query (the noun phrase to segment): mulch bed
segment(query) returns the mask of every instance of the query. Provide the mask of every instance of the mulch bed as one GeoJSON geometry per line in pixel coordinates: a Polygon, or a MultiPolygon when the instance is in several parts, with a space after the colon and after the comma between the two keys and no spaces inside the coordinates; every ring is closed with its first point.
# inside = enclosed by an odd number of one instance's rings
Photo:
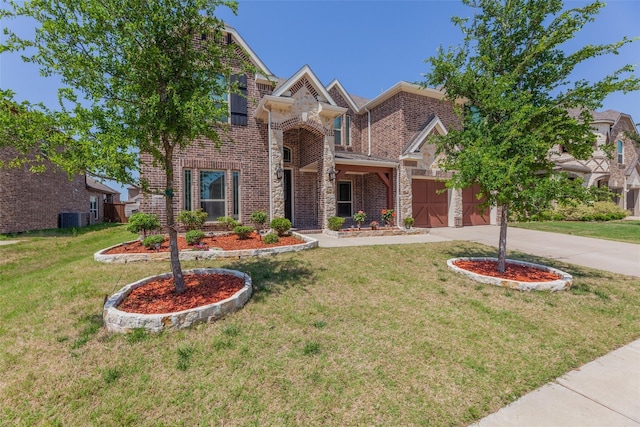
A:
{"type": "MultiPolygon", "coordinates": [[[[236,250],[259,249],[272,247],[296,245],[304,243],[302,240],[292,236],[279,237],[279,242],[272,244],[266,244],[262,241],[257,233],[253,233],[248,239],[239,239],[237,235],[233,234],[225,235],[218,235],[204,238],[200,243],[212,248],[219,248],[226,251],[236,250]]],[[[145,248],[140,241],[123,244],[106,251],[105,254],[147,253],[160,252],[169,252],[169,242],[167,237],[164,242],[158,250],[145,248]]],[[[180,251],[194,248],[188,244],[183,236],[178,236],[178,247],[180,251]]]]}
{"type": "Polygon", "coordinates": [[[173,278],[159,279],[153,280],[133,290],[117,308],[126,312],[144,314],[158,314],[175,312],[190,309],[215,303],[230,297],[244,287],[245,282],[243,278],[228,274],[189,274],[184,276],[186,287],[185,292],[179,295],[175,293],[173,278]]]}
{"type": "Polygon", "coordinates": [[[461,269],[482,275],[523,282],[548,282],[561,279],[560,276],[554,273],[536,268],[507,262],[505,272],[500,274],[497,270],[497,261],[485,260],[459,260],[452,263],[461,269]]]}

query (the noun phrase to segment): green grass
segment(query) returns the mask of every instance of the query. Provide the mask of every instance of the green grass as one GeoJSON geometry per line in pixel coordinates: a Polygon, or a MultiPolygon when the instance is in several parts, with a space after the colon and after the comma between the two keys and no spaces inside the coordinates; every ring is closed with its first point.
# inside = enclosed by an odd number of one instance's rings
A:
{"type": "Polygon", "coordinates": [[[92,252],[132,238],[120,226],[72,236],[21,237],[21,243],[0,248],[0,426],[63,425],[139,426],[236,425],[286,426],[303,425],[413,425],[462,426],[473,422],[564,373],[640,337],[640,280],[514,253],[509,256],[546,264],[574,274],[576,286],[570,291],[558,293],[523,293],[475,283],[446,269],[446,260],[451,257],[493,255],[495,250],[478,244],[454,242],[431,244],[322,249],[265,258],[184,263],[184,267],[228,267],[250,272],[256,290],[246,307],[214,324],[202,324],[187,330],[150,334],[138,329],[127,335],[111,335],[98,326],[104,296],[137,279],[169,270],[168,262],[105,265],[93,261],[92,252]]]}
{"type": "Polygon", "coordinates": [[[510,223],[509,225],[514,227],[534,230],[551,232],[604,239],[632,243],[640,244],[640,221],[631,221],[621,220],[619,221],[597,222],[565,221],[523,222],[524,223],[510,223]]]}

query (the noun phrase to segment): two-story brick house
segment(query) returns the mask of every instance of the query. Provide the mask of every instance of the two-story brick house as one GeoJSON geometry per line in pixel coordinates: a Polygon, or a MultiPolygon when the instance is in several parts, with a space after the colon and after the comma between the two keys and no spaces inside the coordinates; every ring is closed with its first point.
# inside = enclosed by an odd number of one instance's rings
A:
{"type": "MultiPolygon", "coordinates": [[[[324,228],[328,217],[336,215],[350,218],[358,209],[368,212],[368,220],[380,220],[381,209],[390,208],[397,212],[397,224],[410,215],[415,218],[416,226],[431,227],[490,223],[489,211],[478,214],[475,208],[478,203],[472,191],[442,190],[447,175],[438,169],[433,146],[424,143],[431,133],[443,133],[459,124],[450,102],[444,101],[442,92],[402,81],[371,100],[350,95],[336,79],[325,87],[306,64],[289,79],[276,78],[233,28],[228,28],[227,41],[243,49],[259,71],[254,75],[236,76],[247,97],[229,96],[231,135],[233,142],[216,149],[209,140],[200,140],[175,156],[174,165],[178,177],[175,210],[203,208],[212,222],[226,214],[247,223],[252,212],[261,209],[266,210],[270,217],[288,217],[298,229],[324,228]]],[[[164,172],[152,166],[149,155],[141,155],[143,177],[149,180],[151,188],[163,189],[164,172]]],[[[147,196],[141,201],[141,211],[163,214],[163,196],[147,196]]]]}
{"type": "MultiPolygon", "coordinates": [[[[609,187],[617,196],[617,202],[621,207],[630,211],[632,215],[640,216],[640,168],[638,148],[635,142],[629,137],[627,133],[638,134],[637,129],[631,117],[627,114],[612,110],[607,110],[603,112],[592,112],[593,121],[592,126],[596,139],[596,145],[593,155],[587,160],[577,160],[564,151],[560,145],[556,147],[554,160],[559,167],[573,175],[582,178],[587,186],[609,187]],[[613,146],[613,152],[610,157],[605,150],[605,146],[613,146]]],[[[578,117],[578,111],[569,111],[573,116],[578,117]]]]}
{"type": "MultiPolygon", "coordinates": [[[[393,209],[397,212],[396,223],[402,224],[404,218],[412,216],[417,227],[463,226],[496,223],[496,209],[479,211],[475,188],[446,189],[444,182],[450,175],[439,169],[434,146],[425,142],[432,133],[444,134],[460,125],[451,101],[444,101],[444,92],[401,81],[373,99],[365,99],[349,94],[337,79],[324,86],[308,65],[286,79],[276,77],[251,49],[234,29],[228,27],[226,41],[242,49],[258,70],[257,74],[235,76],[247,98],[232,94],[228,98],[232,143],[225,144],[217,150],[209,140],[200,140],[173,158],[177,179],[174,210],[203,208],[213,223],[219,216],[231,216],[248,224],[251,212],[259,209],[268,211],[270,218],[286,217],[299,229],[325,228],[329,217],[336,215],[351,218],[354,212],[362,210],[368,214],[368,220],[380,220],[381,209],[393,209]]],[[[164,173],[152,164],[150,156],[141,154],[142,175],[159,195],[164,185],[164,173]]],[[[141,201],[140,210],[163,216],[164,200],[162,195],[146,196],[141,201]]],[[[618,168],[609,174],[609,185],[618,185],[618,168]]],[[[634,181],[632,170],[624,185],[634,181]]]]}

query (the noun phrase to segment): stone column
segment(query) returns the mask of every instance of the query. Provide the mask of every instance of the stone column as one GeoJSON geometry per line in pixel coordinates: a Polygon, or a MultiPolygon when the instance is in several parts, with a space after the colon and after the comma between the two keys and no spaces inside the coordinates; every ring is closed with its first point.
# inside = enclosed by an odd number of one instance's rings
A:
{"type": "Polygon", "coordinates": [[[271,168],[270,175],[272,191],[271,195],[273,206],[273,217],[285,217],[285,212],[284,179],[278,179],[276,172],[279,168],[283,168],[283,132],[284,131],[272,128],[270,137],[271,145],[271,168]]]}
{"type": "Polygon", "coordinates": [[[451,227],[463,227],[463,214],[462,193],[462,189],[455,188],[451,188],[448,190],[449,198],[449,203],[448,226],[451,227]]]}
{"type": "Polygon", "coordinates": [[[323,145],[323,161],[321,162],[320,171],[321,192],[320,197],[320,210],[322,213],[319,225],[323,228],[327,228],[328,222],[328,218],[336,215],[336,205],[335,182],[329,179],[329,171],[333,169],[335,172],[334,149],[334,140],[325,134],[323,145]]]}
{"type": "Polygon", "coordinates": [[[400,210],[398,220],[398,225],[402,225],[405,218],[412,217],[412,191],[411,170],[401,164],[398,169],[399,177],[398,175],[399,185],[399,195],[398,193],[400,210]]]}

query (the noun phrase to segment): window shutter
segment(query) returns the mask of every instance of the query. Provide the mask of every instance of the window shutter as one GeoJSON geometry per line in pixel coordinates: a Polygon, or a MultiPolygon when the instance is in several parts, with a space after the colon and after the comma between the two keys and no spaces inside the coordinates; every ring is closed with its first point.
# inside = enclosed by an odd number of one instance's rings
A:
{"type": "Polygon", "coordinates": [[[248,108],[247,103],[247,76],[243,74],[244,75],[233,75],[231,82],[236,84],[237,82],[238,88],[242,95],[234,93],[232,93],[230,98],[231,118],[231,125],[240,125],[247,126],[247,112],[248,108]]]}

